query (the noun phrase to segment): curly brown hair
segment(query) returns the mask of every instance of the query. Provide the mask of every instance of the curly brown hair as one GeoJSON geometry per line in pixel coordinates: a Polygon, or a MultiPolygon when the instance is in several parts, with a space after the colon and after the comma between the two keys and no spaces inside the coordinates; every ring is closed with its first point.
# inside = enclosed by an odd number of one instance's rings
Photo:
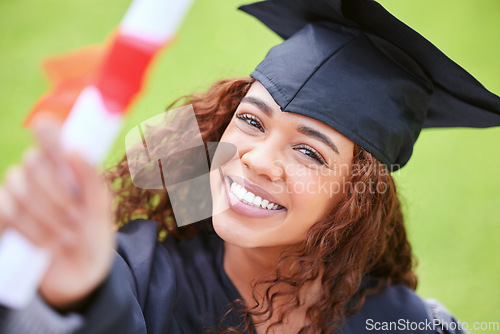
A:
{"type": "MultiPolygon", "coordinates": [[[[387,168],[369,153],[355,144],[352,172],[344,196],[325,219],[315,223],[308,232],[305,240],[298,249],[282,253],[273,278],[256,283],[253,287],[254,293],[257,286],[266,286],[263,301],[254,296],[255,307],[243,307],[235,305],[245,305],[244,301],[235,301],[232,312],[242,312],[242,323],[236,328],[218,328],[217,332],[230,333],[242,333],[254,330],[256,325],[270,320],[277,311],[273,306],[277,299],[290,301],[285,309],[280,309],[277,319],[268,327],[267,331],[280,324],[288,314],[300,305],[299,290],[305,285],[318,279],[322,282],[319,301],[308,307],[306,314],[307,325],[301,329],[299,333],[329,333],[341,327],[346,315],[352,314],[361,308],[367,295],[381,291],[393,283],[403,284],[415,290],[417,284],[411,248],[406,235],[401,208],[394,182],[387,168]],[[294,264],[293,274],[288,270],[290,262],[294,264]],[[360,191],[358,185],[364,185],[364,191],[360,191]]],[[[177,228],[168,196],[165,191],[141,189],[135,187],[131,179],[126,158],[106,173],[114,186],[116,195],[115,218],[120,225],[135,218],[146,217],[159,222],[159,239],[170,233],[179,238],[188,237],[201,228],[211,225],[211,219],[185,227],[177,228]]],[[[186,96],[178,100],[193,106],[204,142],[215,142],[219,141],[241,99],[245,96],[254,80],[250,77],[218,81],[205,93],[186,96]]]]}

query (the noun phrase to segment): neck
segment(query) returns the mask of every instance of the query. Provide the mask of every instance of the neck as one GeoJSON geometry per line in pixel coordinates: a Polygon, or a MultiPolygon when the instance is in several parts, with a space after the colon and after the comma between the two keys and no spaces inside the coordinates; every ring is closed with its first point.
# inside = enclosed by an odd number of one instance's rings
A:
{"type": "MultiPolygon", "coordinates": [[[[248,307],[250,308],[256,305],[253,296],[254,292],[257,300],[262,301],[262,297],[265,293],[268,285],[258,285],[253,292],[254,283],[273,278],[276,273],[277,264],[281,253],[286,249],[282,248],[243,248],[225,242],[224,263],[224,269],[248,307]]],[[[316,303],[320,295],[321,283],[320,276],[316,280],[309,282],[301,288],[299,295],[303,305],[295,309],[284,321],[282,328],[284,333],[292,332],[296,332],[306,324],[306,314],[307,307],[316,303]]],[[[257,333],[265,333],[268,325],[273,322],[278,320],[279,310],[269,322],[265,320],[267,316],[263,315],[256,318],[252,316],[254,323],[257,319],[257,333]],[[258,318],[263,318],[265,322],[259,322],[258,318]]],[[[283,300],[277,300],[273,302],[273,308],[277,310],[291,301],[286,298],[283,300]]],[[[265,305],[262,303],[259,309],[265,309],[265,305]]],[[[278,290],[284,293],[283,287],[279,287],[278,290]]],[[[278,292],[275,288],[274,292],[278,292]]]]}
{"type": "Polygon", "coordinates": [[[251,288],[252,282],[260,281],[270,277],[275,273],[280,254],[284,250],[281,248],[244,248],[225,242],[224,263],[224,268],[229,277],[243,296],[244,292],[251,288]]]}
{"type": "MultiPolygon", "coordinates": [[[[278,262],[283,251],[293,249],[290,247],[268,247],[246,248],[241,247],[225,242],[224,263],[224,268],[227,274],[245,301],[253,301],[252,294],[252,289],[255,283],[275,277],[278,262]]],[[[266,288],[263,284],[256,289],[257,295],[261,295],[266,288]]],[[[287,273],[287,266],[283,265],[281,269],[281,273],[287,273]]]]}

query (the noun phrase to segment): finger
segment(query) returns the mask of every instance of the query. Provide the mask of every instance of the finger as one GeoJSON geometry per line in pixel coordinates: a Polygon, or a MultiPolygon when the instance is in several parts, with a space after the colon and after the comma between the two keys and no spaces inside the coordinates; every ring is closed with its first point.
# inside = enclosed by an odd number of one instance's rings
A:
{"type": "Polygon", "coordinates": [[[53,166],[39,150],[28,151],[25,157],[26,179],[32,184],[32,197],[38,199],[32,210],[43,210],[51,212],[59,212],[58,215],[52,214],[51,219],[55,219],[62,224],[61,218],[73,228],[77,226],[79,202],[72,197],[67,188],[63,185],[62,181],[58,178],[53,166]]]}
{"type": "Polygon", "coordinates": [[[23,169],[18,167],[12,169],[8,175],[5,183],[8,194],[14,204],[12,206],[16,212],[16,216],[10,222],[17,228],[25,225],[19,224],[27,221],[38,236],[43,236],[45,240],[50,238],[55,242],[61,242],[65,244],[71,243],[76,240],[76,232],[70,230],[61,223],[69,219],[63,215],[65,211],[60,210],[61,216],[57,217],[46,213],[51,212],[50,203],[48,203],[46,208],[40,206],[41,201],[43,201],[44,195],[37,196],[34,187],[29,185],[23,169]]]}
{"type": "Polygon", "coordinates": [[[77,198],[80,194],[80,190],[78,185],[75,180],[73,173],[67,164],[66,156],[60,141],[61,126],[51,117],[40,117],[33,120],[34,128],[34,133],[38,140],[41,149],[58,170],[59,176],[69,191],[72,197],[77,198]]]}
{"type": "Polygon", "coordinates": [[[87,212],[92,216],[98,216],[100,221],[105,218],[107,223],[105,228],[109,228],[111,224],[111,215],[112,197],[107,183],[104,177],[98,173],[95,167],[90,165],[77,154],[73,152],[69,157],[69,162],[76,178],[81,185],[82,183],[82,200],[87,212]]]}
{"type": "Polygon", "coordinates": [[[11,227],[15,228],[18,231],[34,244],[41,247],[48,248],[53,246],[55,240],[53,236],[43,225],[39,224],[31,217],[27,215],[20,211],[18,211],[16,215],[15,220],[11,227]]]}
{"type": "MultiPolygon", "coordinates": [[[[24,206],[26,213],[44,225],[54,233],[58,234],[66,242],[74,241],[76,231],[75,227],[78,225],[75,220],[78,216],[75,207],[77,204],[71,201],[68,196],[61,194],[64,190],[62,186],[55,186],[58,180],[54,178],[44,165],[38,150],[32,150],[27,152],[24,159],[24,166],[22,178],[19,182],[27,182],[29,186],[24,185],[18,188],[29,188],[29,204],[24,206]]],[[[20,193],[15,193],[15,197],[28,196],[20,193]]]]}
{"type": "Polygon", "coordinates": [[[51,117],[41,116],[33,120],[33,130],[36,137],[40,145],[40,147],[51,159],[55,163],[64,159],[62,148],[60,141],[60,125],[51,117]]]}
{"type": "MultiPolygon", "coordinates": [[[[84,195],[91,196],[93,191],[102,186],[102,180],[100,180],[98,171],[95,167],[90,165],[77,154],[73,152],[69,154],[68,159],[68,163],[73,171],[76,179],[80,182],[84,184],[82,191],[84,191],[84,195]]],[[[92,195],[96,195],[95,193],[92,195]]]]}
{"type": "Polygon", "coordinates": [[[15,220],[15,205],[11,198],[8,194],[7,190],[3,187],[0,187],[0,232],[9,225],[12,225],[15,220]]]}
{"type": "Polygon", "coordinates": [[[9,204],[9,208],[10,218],[15,218],[14,216],[18,214],[18,210],[24,205],[18,206],[16,202],[21,202],[27,199],[27,195],[28,191],[26,184],[22,178],[22,170],[20,166],[11,167],[6,174],[5,181],[5,189],[6,191],[5,196],[9,198],[4,198],[9,204]]]}
{"type": "MultiPolygon", "coordinates": [[[[5,226],[4,227],[11,227],[16,229],[37,245],[44,245],[47,241],[47,234],[41,226],[39,226],[35,223],[20,210],[15,200],[7,187],[0,189],[0,219],[5,226]]],[[[7,180],[11,179],[18,169],[11,169],[7,174],[7,180]]]]}

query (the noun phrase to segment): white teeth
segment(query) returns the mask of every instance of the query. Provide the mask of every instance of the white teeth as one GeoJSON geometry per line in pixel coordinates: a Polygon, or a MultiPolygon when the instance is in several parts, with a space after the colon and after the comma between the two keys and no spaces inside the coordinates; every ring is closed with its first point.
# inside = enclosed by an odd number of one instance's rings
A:
{"type": "Polygon", "coordinates": [[[240,200],[244,198],[244,197],[247,192],[244,188],[241,187],[240,189],[237,189],[236,195],[240,200]]]}
{"type": "Polygon", "coordinates": [[[246,190],[245,188],[233,181],[230,187],[230,191],[241,201],[247,204],[251,205],[265,209],[272,210],[277,210],[279,205],[264,199],[264,200],[259,196],[257,196],[251,192],[246,190]]]}
{"type": "Polygon", "coordinates": [[[252,203],[255,197],[255,195],[253,193],[249,192],[247,192],[244,197],[243,200],[249,203],[252,203]]]}

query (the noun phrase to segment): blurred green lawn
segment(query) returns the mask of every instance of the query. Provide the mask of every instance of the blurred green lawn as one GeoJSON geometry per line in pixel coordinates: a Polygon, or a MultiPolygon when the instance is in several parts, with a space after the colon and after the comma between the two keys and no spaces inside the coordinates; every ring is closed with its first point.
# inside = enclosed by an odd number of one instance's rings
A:
{"type": "MultiPolygon", "coordinates": [[[[440,300],[463,321],[500,321],[500,128],[483,130],[465,129],[424,130],[417,143],[411,162],[395,175],[404,204],[410,238],[419,262],[418,271],[420,278],[418,292],[423,296],[440,300]]],[[[29,133],[20,126],[34,101],[50,87],[40,69],[41,61],[49,56],[105,41],[120,20],[129,4],[126,0],[85,1],[45,0],[1,0],[0,5],[0,181],[9,166],[19,162],[24,150],[34,142],[29,133]]],[[[160,56],[149,76],[145,94],[134,106],[123,132],[106,164],[110,165],[124,153],[123,135],[141,121],[158,114],[178,96],[208,87],[215,79],[248,75],[271,46],[280,40],[252,18],[234,10],[243,0],[197,0],[182,27],[176,44],[160,56]]],[[[496,0],[465,1],[461,0],[382,0],[382,4],[401,19],[436,44],[449,56],[468,70],[494,93],[500,94],[500,2],[496,0]]]]}

